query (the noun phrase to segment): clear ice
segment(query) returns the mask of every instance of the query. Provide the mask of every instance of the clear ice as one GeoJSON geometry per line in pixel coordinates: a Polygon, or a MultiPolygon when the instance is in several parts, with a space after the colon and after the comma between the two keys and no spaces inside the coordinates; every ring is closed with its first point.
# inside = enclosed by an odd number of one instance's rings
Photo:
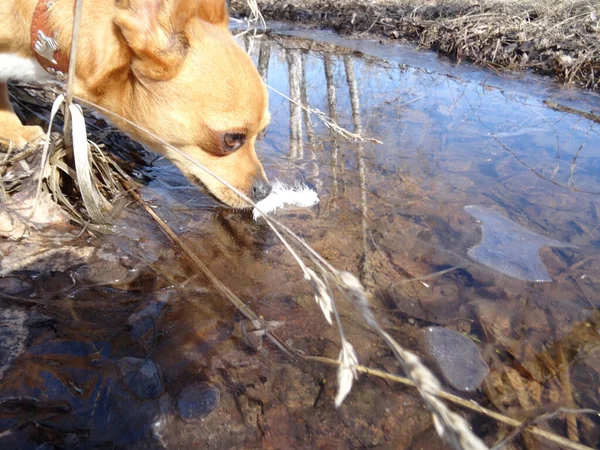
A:
{"type": "Polygon", "coordinates": [[[556,247],[572,247],[571,245],[550,239],[528,230],[493,210],[478,205],[469,205],[464,208],[466,212],[479,221],[482,227],[482,238],[481,242],[468,250],[469,257],[478,262],[507,276],[526,281],[539,282],[552,282],[551,278],[539,255],[540,248],[545,246],[556,247]]]}

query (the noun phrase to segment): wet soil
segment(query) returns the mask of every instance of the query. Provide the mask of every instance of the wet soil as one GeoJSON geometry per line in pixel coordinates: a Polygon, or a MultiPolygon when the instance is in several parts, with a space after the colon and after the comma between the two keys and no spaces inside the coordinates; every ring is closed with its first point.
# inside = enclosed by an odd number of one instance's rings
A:
{"type": "MultiPolygon", "coordinates": [[[[342,34],[357,37],[374,36],[418,44],[422,48],[435,50],[458,62],[467,61],[496,70],[532,71],[553,76],[561,81],[596,90],[600,87],[597,73],[600,61],[599,41],[600,21],[600,3],[575,0],[568,0],[550,3],[537,0],[529,0],[524,2],[497,0],[474,1],[464,0],[422,1],[398,0],[379,0],[373,1],[351,0],[336,1],[308,0],[294,1],[258,0],[258,7],[267,20],[287,21],[297,25],[332,29],[342,34]]],[[[246,0],[234,0],[229,3],[232,14],[238,17],[251,17],[251,12],[246,0]]]]}
{"type": "MultiPolygon", "coordinates": [[[[517,78],[454,65],[404,45],[382,45],[376,40],[346,40],[335,34],[273,24],[268,36],[243,40],[269,86],[292,99],[328,114],[343,128],[383,142],[351,142],[271,89],[272,122],[258,150],[271,179],[306,181],[317,190],[321,201],[316,208],[282,211],[277,215],[336,267],[358,274],[369,292],[373,309],[387,332],[423,358],[450,391],[522,421],[561,407],[600,409],[600,315],[600,125],[581,116],[548,107],[548,100],[581,111],[600,107],[596,94],[559,88],[538,77],[517,78]],[[527,253],[526,263],[541,263],[550,280],[529,281],[528,272],[507,270],[522,262],[518,241],[540,251],[527,253]],[[462,367],[450,366],[454,353],[468,359],[462,367]],[[443,328],[436,340],[426,339],[431,327],[443,328]]],[[[446,448],[437,436],[428,412],[414,389],[370,376],[361,376],[343,405],[335,409],[336,369],[316,363],[293,361],[223,299],[140,206],[131,201],[106,235],[64,223],[59,227],[42,227],[22,241],[0,241],[0,447],[5,448],[365,448],[426,449],[446,448]]],[[[156,160],[138,149],[127,168],[142,183],[140,194],[220,280],[246,302],[288,346],[301,353],[338,359],[340,341],[335,329],[327,324],[293,258],[262,221],[253,222],[249,213],[223,210],[163,159],[156,160]]],[[[396,374],[402,374],[392,354],[348,303],[338,302],[346,333],[362,364],[396,374]]],[[[558,415],[539,426],[596,449],[600,443],[598,415],[558,415]]],[[[489,446],[506,436],[512,429],[484,416],[461,411],[489,446]]],[[[137,147],[100,120],[94,120],[107,145],[119,155],[137,147]]],[[[525,433],[512,441],[513,448],[556,448],[546,440],[525,433]]]]}

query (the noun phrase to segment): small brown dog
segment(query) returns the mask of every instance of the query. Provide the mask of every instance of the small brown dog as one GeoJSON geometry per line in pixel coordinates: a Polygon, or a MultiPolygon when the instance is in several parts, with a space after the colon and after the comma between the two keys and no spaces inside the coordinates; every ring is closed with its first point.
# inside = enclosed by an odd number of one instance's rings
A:
{"type": "MultiPolygon", "coordinates": [[[[75,95],[117,114],[147,130],[180,150],[256,201],[268,196],[271,188],[254,149],[256,136],[264,130],[270,120],[266,88],[250,59],[227,30],[228,18],[225,0],[84,0],[75,73],[75,95]]],[[[21,147],[42,133],[42,128],[22,125],[10,105],[6,82],[10,80],[41,81],[65,78],[71,42],[74,0],[0,0],[0,141],[21,147]]],[[[153,138],[122,120],[110,118],[118,127],[153,150],[168,157],[192,181],[203,185],[222,202],[236,208],[248,207],[247,203],[216,180],[153,138]]]]}

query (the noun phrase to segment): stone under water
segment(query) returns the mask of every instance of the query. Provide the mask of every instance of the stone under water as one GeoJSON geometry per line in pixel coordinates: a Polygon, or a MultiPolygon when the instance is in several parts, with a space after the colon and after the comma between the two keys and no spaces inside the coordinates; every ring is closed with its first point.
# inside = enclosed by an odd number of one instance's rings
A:
{"type": "Polygon", "coordinates": [[[147,360],[131,357],[125,357],[118,361],[118,366],[122,381],[127,388],[138,398],[144,400],[157,398],[163,393],[164,385],[162,370],[155,362],[149,359],[147,360]]]}
{"type": "Polygon", "coordinates": [[[185,420],[201,419],[209,415],[220,403],[220,392],[213,386],[207,383],[199,383],[186,387],[181,393],[178,400],[178,406],[180,417],[185,420]]]}
{"type": "Polygon", "coordinates": [[[539,282],[551,282],[552,279],[539,255],[539,251],[543,246],[558,247],[571,247],[570,245],[544,237],[521,226],[493,210],[477,205],[469,205],[464,208],[466,212],[479,221],[482,227],[482,238],[481,242],[468,250],[468,255],[474,260],[490,268],[510,277],[526,281],[539,282]]]}
{"type": "Polygon", "coordinates": [[[428,327],[425,331],[425,342],[427,351],[437,364],[443,376],[450,385],[456,389],[467,392],[471,392],[478,388],[482,382],[489,373],[489,369],[472,340],[460,333],[443,327],[428,327]]]}

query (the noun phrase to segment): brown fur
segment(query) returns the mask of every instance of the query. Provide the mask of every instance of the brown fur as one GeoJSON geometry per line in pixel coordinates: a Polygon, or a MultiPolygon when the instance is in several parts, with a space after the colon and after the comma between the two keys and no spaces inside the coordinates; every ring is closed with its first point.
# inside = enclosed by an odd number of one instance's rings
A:
{"type": "MultiPolygon", "coordinates": [[[[254,150],[256,136],[265,128],[269,121],[267,92],[252,62],[227,30],[228,17],[224,0],[85,0],[78,49],[75,91],[77,96],[116,113],[150,131],[220,176],[251,198],[255,183],[266,183],[266,176],[254,150]],[[222,137],[224,133],[242,133],[246,135],[245,143],[237,151],[221,156],[219,151],[223,148],[222,137]]],[[[37,0],[2,0],[0,8],[0,52],[32,56],[29,39],[29,28],[37,0]]],[[[113,119],[114,123],[137,140],[171,159],[189,179],[203,183],[219,200],[233,207],[249,206],[219,182],[147,135],[121,120],[113,119]]],[[[20,146],[42,131],[36,127],[24,127],[17,119],[8,102],[6,84],[0,83],[0,140],[11,141],[20,146]]],[[[70,45],[74,0],[55,0],[49,20],[61,50],[68,53],[70,45]]]]}

